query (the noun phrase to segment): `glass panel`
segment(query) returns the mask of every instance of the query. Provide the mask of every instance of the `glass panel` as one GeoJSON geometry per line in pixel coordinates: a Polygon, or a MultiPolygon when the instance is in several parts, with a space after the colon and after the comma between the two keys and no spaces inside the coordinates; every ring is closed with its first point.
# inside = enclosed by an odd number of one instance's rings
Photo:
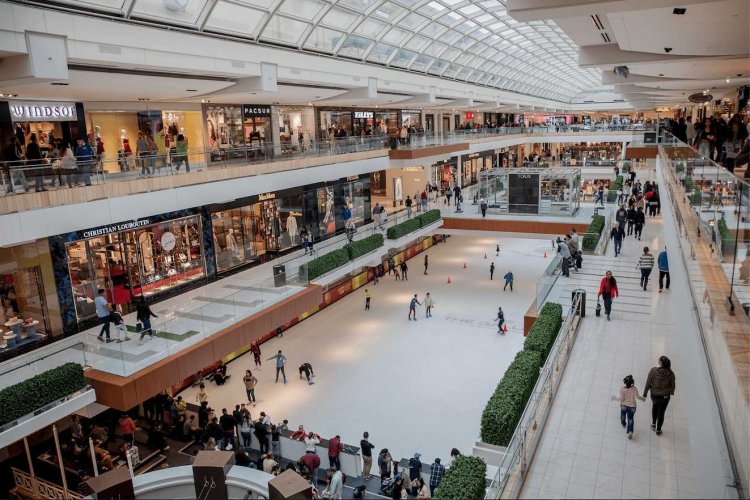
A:
{"type": "Polygon", "coordinates": [[[428,65],[433,62],[434,58],[421,54],[423,55],[418,56],[414,63],[412,65],[410,69],[417,71],[424,71],[428,65]]]}
{"type": "Polygon", "coordinates": [[[274,1],[275,0],[234,0],[238,3],[261,7],[268,9],[274,1]]]}
{"type": "Polygon", "coordinates": [[[429,73],[436,74],[440,74],[447,67],[449,63],[447,61],[440,59],[438,59],[429,69],[429,73]]]}
{"type": "Polygon", "coordinates": [[[79,6],[81,5],[94,8],[102,9],[102,8],[122,10],[124,5],[124,0],[98,0],[94,1],[84,0],[61,0],[61,3],[70,4],[79,6]]]}
{"type": "Polygon", "coordinates": [[[438,56],[443,51],[449,47],[447,45],[435,42],[429,45],[429,46],[425,48],[424,53],[425,54],[433,56],[438,56]]]}
{"type": "Polygon", "coordinates": [[[420,26],[424,24],[428,21],[427,18],[415,13],[411,13],[399,21],[399,25],[405,28],[410,29],[415,29],[420,26]]]}
{"type": "Polygon", "coordinates": [[[447,31],[447,32],[440,36],[439,39],[442,42],[446,43],[450,45],[454,43],[459,39],[462,38],[460,34],[454,31],[447,31]]]}
{"type": "Polygon", "coordinates": [[[320,22],[321,24],[342,30],[347,31],[358,17],[356,14],[346,10],[335,8],[331,8],[323,17],[320,22]]]}
{"type": "Polygon", "coordinates": [[[167,21],[195,24],[208,0],[185,0],[175,1],[153,0],[136,0],[133,10],[133,15],[137,17],[153,18],[154,17],[167,21]]]}
{"type": "Polygon", "coordinates": [[[390,43],[396,45],[400,45],[406,38],[410,33],[407,31],[397,27],[394,27],[381,39],[385,42],[390,43]]]}
{"type": "Polygon", "coordinates": [[[480,11],[482,9],[481,8],[475,5],[471,4],[461,8],[459,10],[462,14],[467,15],[467,16],[475,13],[480,11]]]}
{"type": "Polygon", "coordinates": [[[386,2],[376,8],[370,15],[387,22],[391,22],[399,15],[404,12],[403,8],[395,4],[390,2],[386,2]]]}
{"type": "Polygon", "coordinates": [[[356,28],[355,33],[366,36],[372,38],[376,38],[383,32],[387,25],[386,24],[376,20],[367,18],[356,28]]]}
{"type": "Polygon", "coordinates": [[[418,11],[426,15],[431,18],[436,14],[445,10],[446,7],[434,1],[433,1],[419,8],[418,11]]]}
{"type": "Polygon", "coordinates": [[[414,35],[405,45],[406,48],[414,50],[418,52],[422,50],[424,47],[430,43],[429,39],[418,35],[414,35]]]}
{"type": "Polygon", "coordinates": [[[452,61],[462,53],[458,50],[454,48],[450,47],[446,51],[442,53],[441,58],[450,61],[452,61]]]}
{"type": "Polygon", "coordinates": [[[460,50],[466,49],[474,44],[475,42],[473,39],[467,36],[464,36],[457,40],[450,42],[456,48],[460,50]]]}
{"type": "Polygon", "coordinates": [[[420,34],[432,38],[445,31],[446,27],[443,25],[435,22],[431,22],[423,27],[420,31],[420,34]]]}
{"type": "Polygon", "coordinates": [[[316,27],[309,36],[304,45],[307,48],[319,50],[328,52],[332,52],[334,48],[339,42],[340,39],[345,35],[337,31],[322,27],[316,27]]]}
{"type": "Polygon", "coordinates": [[[355,35],[350,35],[339,50],[338,54],[353,57],[362,57],[372,42],[372,40],[355,35]]]}
{"type": "Polygon", "coordinates": [[[462,16],[454,12],[449,12],[438,19],[440,22],[448,26],[452,26],[461,21],[466,20],[462,16]]]}
{"type": "Polygon", "coordinates": [[[309,25],[300,21],[293,20],[279,15],[274,15],[270,20],[260,37],[262,39],[278,41],[293,44],[297,44],[300,38],[309,25]]]}
{"type": "Polygon", "coordinates": [[[340,5],[348,7],[359,12],[364,12],[375,4],[378,0],[341,0],[340,5]]]}
{"type": "Polygon", "coordinates": [[[403,67],[407,67],[416,54],[415,52],[405,49],[401,49],[392,61],[391,64],[395,66],[403,67]]]}
{"type": "Polygon", "coordinates": [[[316,0],[283,0],[283,2],[279,9],[280,12],[292,15],[300,18],[312,20],[320,11],[325,4],[323,2],[316,0]]]}
{"type": "Polygon", "coordinates": [[[223,1],[220,1],[213,10],[206,23],[206,28],[230,32],[252,37],[258,25],[266,13],[260,11],[240,6],[223,1]]]}
{"type": "Polygon", "coordinates": [[[462,23],[454,28],[463,33],[468,33],[474,30],[477,26],[477,24],[471,21],[467,21],[467,22],[462,23]]]}
{"type": "Polygon", "coordinates": [[[367,58],[368,61],[373,61],[383,63],[387,62],[388,59],[395,49],[394,46],[382,43],[378,43],[370,53],[367,58]]]}
{"type": "Polygon", "coordinates": [[[461,66],[455,64],[451,64],[450,66],[443,74],[444,77],[452,78],[453,77],[460,71],[461,67],[461,66]]]}

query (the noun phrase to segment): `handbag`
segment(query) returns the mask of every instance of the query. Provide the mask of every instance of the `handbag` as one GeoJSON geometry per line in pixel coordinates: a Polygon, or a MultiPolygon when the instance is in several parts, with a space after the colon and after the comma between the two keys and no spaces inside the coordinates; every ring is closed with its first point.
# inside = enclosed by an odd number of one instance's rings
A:
{"type": "Polygon", "coordinates": [[[595,312],[596,317],[600,317],[601,315],[601,304],[598,298],[597,300],[595,312]]]}
{"type": "Polygon", "coordinates": [[[143,330],[143,326],[142,322],[138,321],[135,326],[136,332],[137,333],[141,333],[143,330]]]}

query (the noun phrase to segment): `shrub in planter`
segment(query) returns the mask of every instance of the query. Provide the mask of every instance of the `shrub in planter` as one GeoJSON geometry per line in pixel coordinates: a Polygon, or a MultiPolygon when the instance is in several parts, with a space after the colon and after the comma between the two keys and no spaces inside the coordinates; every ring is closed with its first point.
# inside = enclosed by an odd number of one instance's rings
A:
{"type": "Polygon", "coordinates": [[[719,234],[722,241],[722,247],[725,252],[734,252],[735,240],[734,236],[731,231],[728,227],[725,218],[720,218],[717,224],[719,234]]]}
{"type": "Polygon", "coordinates": [[[471,456],[459,455],[452,463],[446,474],[434,494],[433,498],[437,499],[452,500],[478,500],[483,499],[485,495],[486,473],[487,468],[485,462],[480,458],[471,456]]]}
{"type": "Polygon", "coordinates": [[[688,176],[683,179],[683,185],[686,193],[692,192],[693,188],[693,181],[692,177],[688,176]]]}
{"type": "Polygon", "coordinates": [[[518,353],[493,393],[484,409],[481,419],[480,435],[483,442],[500,446],[507,446],[518,423],[539,375],[539,368],[542,364],[540,352],[523,350],[518,353]]]}
{"type": "Polygon", "coordinates": [[[345,264],[349,261],[349,255],[346,249],[342,248],[332,251],[314,259],[308,263],[308,280],[313,280],[345,264]]]}
{"type": "Polygon", "coordinates": [[[347,244],[343,247],[347,252],[349,260],[353,260],[361,256],[371,252],[384,245],[384,239],[382,234],[377,233],[368,237],[347,244]]]}
{"type": "Polygon", "coordinates": [[[441,214],[440,210],[436,209],[432,209],[425,212],[418,217],[421,227],[425,227],[430,224],[437,221],[441,219],[441,214]]]}
{"type": "Polygon", "coordinates": [[[702,198],[702,191],[700,187],[694,187],[692,193],[690,193],[690,204],[694,206],[698,206],[701,204],[702,198]]]}
{"type": "Polygon", "coordinates": [[[602,231],[603,231],[605,223],[605,217],[600,215],[595,215],[584,236],[582,242],[582,249],[588,251],[593,251],[597,245],[602,231]]]}
{"type": "Polygon", "coordinates": [[[410,219],[394,226],[390,227],[387,231],[387,235],[388,239],[399,239],[407,234],[417,230],[421,228],[421,223],[419,217],[415,217],[417,218],[410,219]]]}
{"type": "Polygon", "coordinates": [[[86,382],[81,365],[76,363],[67,363],[47,371],[14,385],[8,387],[0,391],[0,425],[4,425],[16,419],[33,412],[51,403],[67,396],[81,389],[86,386],[86,382]]]}
{"type": "Polygon", "coordinates": [[[555,341],[562,324],[562,305],[548,302],[543,307],[528,334],[524,343],[524,350],[532,350],[541,353],[541,363],[540,368],[544,364],[555,341]]]}
{"type": "Polygon", "coordinates": [[[677,173],[681,173],[685,171],[685,167],[684,163],[681,162],[677,164],[675,169],[677,173]]]}
{"type": "Polygon", "coordinates": [[[607,202],[616,202],[618,195],[618,190],[622,189],[623,181],[623,176],[617,176],[615,180],[609,189],[607,196],[607,202]]]}

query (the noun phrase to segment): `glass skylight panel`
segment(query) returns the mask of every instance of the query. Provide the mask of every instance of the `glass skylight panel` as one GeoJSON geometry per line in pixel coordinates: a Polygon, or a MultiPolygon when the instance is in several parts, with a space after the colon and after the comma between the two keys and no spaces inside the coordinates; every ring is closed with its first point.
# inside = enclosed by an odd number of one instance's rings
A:
{"type": "Polygon", "coordinates": [[[450,30],[452,31],[448,31],[440,36],[439,39],[442,42],[446,43],[450,45],[454,43],[459,39],[461,38],[461,35],[457,32],[450,30]]]}
{"type": "Polygon", "coordinates": [[[468,49],[470,53],[477,55],[483,52],[487,47],[487,46],[481,43],[475,43],[473,46],[468,49]]]}
{"type": "Polygon", "coordinates": [[[465,53],[458,58],[454,61],[458,64],[465,65],[469,65],[472,60],[473,60],[475,56],[471,54],[467,53],[465,53]]]}
{"type": "Polygon", "coordinates": [[[480,3],[480,4],[485,10],[500,8],[505,6],[496,0],[488,0],[480,3]]]}
{"type": "Polygon", "coordinates": [[[355,30],[355,33],[366,36],[366,37],[375,38],[383,32],[387,26],[385,23],[367,17],[355,30]]]}
{"type": "MultiPolygon", "coordinates": [[[[421,28],[420,34],[424,35],[430,38],[433,38],[444,32],[448,28],[438,23],[433,21],[421,28]]],[[[455,36],[458,36],[457,32],[455,36]]]]}
{"type": "Polygon", "coordinates": [[[62,3],[91,8],[105,10],[118,10],[122,11],[124,6],[124,0],[61,0],[62,3]]]}
{"type": "Polygon", "coordinates": [[[320,26],[317,26],[311,33],[304,44],[305,48],[331,53],[341,39],[345,36],[343,33],[320,26]]]}
{"type": "Polygon", "coordinates": [[[368,9],[376,4],[378,0],[340,0],[339,4],[343,6],[348,7],[359,12],[364,12],[368,9]]]}
{"type": "Polygon", "coordinates": [[[339,30],[348,31],[352,24],[356,21],[359,16],[349,11],[333,7],[320,19],[320,24],[339,30]]]}
{"type": "Polygon", "coordinates": [[[271,5],[271,4],[275,3],[275,0],[236,0],[235,3],[241,3],[247,5],[265,8],[268,9],[271,5]]]}
{"type": "Polygon", "coordinates": [[[497,19],[491,14],[485,14],[475,18],[475,21],[480,22],[478,23],[484,24],[489,22],[493,22],[497,19]]]}
{"type": "Polygon", "coordinates": [[[431,18],[442,11],[446,10],[446,7],[434,1],[429,2],[429,3],[422,6],[418,9],[419,12],[426,15],[431,18]]]}
{"type": "Polygon", "coordinates": [[[452,78],[453,78],[461,71],[462,67],[459,65],[455,64],[451,64],[443,73],[443,77],[452,78]]]}
{"type": "Polygon", "coordinates": [[[467,49],[471,46],[476,43],[475,40],[468,36],[464,36],[453,42],[453,46],[461,50],[467,49]]]}
{"type": "Polygon", "coordinates": [[[420,52],[432,41],[429,39],[418,35],[414,35],[405,45],[406,48],[419,52],[420,52]]]}
{"type": "Polygon", "coordinates": [[[441,0],[441,4],[442,3],[450,7],[451,7],[458,4],[463,2],[463,0],[441,0]]]}
{"type": "Polygon", "coordinates": [[[416,52],[410,50],[404,49],[400,49],[394,58],[391,62],[392,66],[407,68],[412,60],[416,56],[416,52]]]}
{"type": "Polygon", "coordinates": [[[434,58],[428,56],[423,54],[420,54],[411,65],[410,69],[416,71],[424,71],[428,65],[432,64],[434,58]]]}
{"type": "Polygon", "coordinates": [[[215,30],[219,32],[228,32],[248,37],[252,37],[259,24],[267,14],[265,12],[233,4],[223,1],[219,1],[212,11],[206,22],[205,28],[208,30],[215,30]]]}
{"type": "Polygon", "coordinates": [[[271,18],[260,36],[261,39],[278,42],[286,44],[297,45],[300,38],[309,25],[306,23],[281,16],[277,14],[271,18]]]}
{"type": "Polygon", "coordinates": [[[390,2],[385,2],[380,5],[373,11],[372,11],[371,15],[377,18],[387,22],[391,22],[397,17],[404,12],[405,9],[398,5],[394,3],[390,2]]]}
{"type": "Polygon", "coordinates": [[[397,48],[393,46],[388,44],[381,43],[377,43],[373,49],[367,57],[368,62],[369,61],[381,63],[386,63],[391,55],[397,48]]]}
{"type": "Polygon", "coordinates": [[[448,47],[447,45],[437,42],[433,42],[424,49],[423,53],[430,56],[438,56],[442,54],[448,47]]]}
{"type": "Polygon", "coordinates": [[[337,53],[340,55],[357,58],[361,58],[369,47],[374,42],[371,40],[357,35],[351,34],[345,41],[337,53]]]}
{"type": "Polygon", "coordinates": [[[154,18],[158,18],[167,22],[174,22],[191,24],[195,25],[208,0],[186,0],[166,2],[163,0],[136,0],[133,9],[133,15],[137,17],[154,18]]]}
{"type": "Polygon", "coordinates": [[[428,70],[428,73],[439,75],[443,72],[446,67],[450,64],[449,62],[441,59],[437,59],[428,70]]]}
{"type": "Polygon", "coordinates": [[[439,21],[447,26],[452,26],[465,19],[464,17],[456,13],[451,11],[439,18],[439,21]]]}
{"type": "Polygon", "coordinates": [[[410,32],[397,27],[393,27],[382,39],[382,41],[396,45],[400,45],[410,34],[410,32]]]}
{"type": "Polygon", "coordinates": [[[452,62],[453,61],[462,53],[460,50],[450,47],[447,50],[441,54],[441,58],[452,62]]]}
{"type": "Polygon", "coordinates": [[[411,13],[403,18],[399,21],[399,25],[409,30],[413,30],[425,24],[429,20],[421,15],[415,13],[411,13]]]}
{"type": "Polygon", "coordinates": [[[466,6],[458,9],[461,13],[467,16],[469,16],[481,10],[481,8],[473,4],[470,4],[466,6]]]}
{"type": "Polygon", "coordinates": [[[325,4],[318,0],[284,0],[279,8],[279,12],[291,15],[299,18],[311,20],[319,13],[325,4]]]}
{"type": "Polygon", "coordinates": [[[470,32],[476,29],[477,25],[477,24],[471,21],[467,21],[463,23],[462,23],[455,27],[455,29],[465,34],[470,32]]]}

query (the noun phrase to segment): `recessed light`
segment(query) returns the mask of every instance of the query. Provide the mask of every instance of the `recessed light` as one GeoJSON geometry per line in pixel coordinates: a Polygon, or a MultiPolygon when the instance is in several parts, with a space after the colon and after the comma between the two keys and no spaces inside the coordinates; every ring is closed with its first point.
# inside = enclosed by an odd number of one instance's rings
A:
{"type": "Polygon", "coordinates": [[[201,99],[201,103],[210,103],[211,101],[207,99],[201,99]]]}
{"type": "Polygon", "coordinates": [[[197,89],[186,89],[186,92],[197,92],[197,89]]]}
{"type": "Polygon", "coordinates": [[[660,77],[663,77],[665,75],[663,74],[659,74],[660,77]]]}
{"type": "Polygon", "coordinates": [[[670,47],[665,47],[664,49],[665,53],[670,53],[673,49],[670,47]]]}
{"type": "Polygon", "coordinates": [[[67,86],[70,84],[66,82],[51,82],[51,85],[56,86],[67,86]]]}
{"type": "Polygon", "coordinates": [[[138,98],[139,101],[148,101],[151,99],[147,98],[138,98]]]}
{"type": "Polygon", "coordinates": [[[726,83],[730,83],[730,80],[728,79],[725,80],[726,83]]]}
{"type": "Polygon", "coordinates": [[[686,8],[674,8],[673,10],[673,14],[676,15],[684,15],[686,12],[686,8]]]}

